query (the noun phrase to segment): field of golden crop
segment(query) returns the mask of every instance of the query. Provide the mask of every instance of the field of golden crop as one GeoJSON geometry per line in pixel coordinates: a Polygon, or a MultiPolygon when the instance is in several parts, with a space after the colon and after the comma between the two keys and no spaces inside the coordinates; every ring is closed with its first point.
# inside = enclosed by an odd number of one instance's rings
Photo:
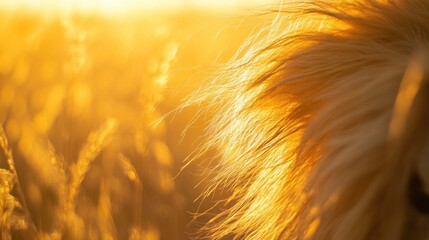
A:
{"type": "Polygon", "coordinates": [[[194,152],[203,138],[205,120],[192,121],[198,106],[181,109],[182,99],[193,91],[203,79],[210,79],[217,69],[231,57],[241,44],[257,26],[258,19],[244,18],[242,14],[223,14],[219,11],[185,9],[180,11],[137,14],[119,17],[73,12],[66,14],[46,14],[36,11],[0,10],[0,215],[1,239],[189,239],[205,219],[194,219],[192,213],[204,211],[204,204],[196,200],[207,180],[202,177],[200,164],[196,161],[180,172],[189,155],[194,152]]]}

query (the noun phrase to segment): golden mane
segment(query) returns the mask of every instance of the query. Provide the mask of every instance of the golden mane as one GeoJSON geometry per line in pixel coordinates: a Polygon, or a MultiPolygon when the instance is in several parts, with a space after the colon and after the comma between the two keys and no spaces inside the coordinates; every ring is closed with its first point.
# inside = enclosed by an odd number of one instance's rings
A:
{"type": "Polygon", "coordinates": [[[395,158],[389,157],[389,127],[398,90],[413,53],[420,48],[429,46],[429,1],[418,0],[382,1],[359,0],[355,1],[331,1],[323,2],[313,0],[302,3],[285,1],[276,19],[263,40],[250,41],[251,48],[245,56],[237,61],[221,76],[215,84],[205,88],[196,99],[210,101],[217,112],[208,133],[210,138],[204,149],[218,149],[221,154],[221,159],[217,167],[212,170],[217,173],[212,189],[229,188],[233,193],[230,199],[234,204],[211,221],[208,225],[211,239],[222,239],[228,236],[238,239],[313,239],[354,240],[373,239],[382,240],[417,239],[428,235],[418,230],[422,217],[414,212],[408,201],[408,185],[413,166],[415,155],[405,154],[395,158]]]}

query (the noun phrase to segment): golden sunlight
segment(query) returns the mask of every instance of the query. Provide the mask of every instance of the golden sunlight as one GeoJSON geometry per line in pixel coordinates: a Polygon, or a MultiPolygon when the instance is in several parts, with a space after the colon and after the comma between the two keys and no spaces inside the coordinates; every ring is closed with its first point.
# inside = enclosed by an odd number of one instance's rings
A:
{"type": "Polygon", "coordinates": [[[149,0],[0,0],[0,188],[0,240],[119,239],[137,240],[242,239],[341,239],[427,239],[429,220],[429,147],[428,141],[429,65],[429,0],[149,0]],[[422,52],[409,57],[415,47],[422,52]]]}
{"type": "Polygon", "coordinates": [[[194,202],[202,192],[207,180],[194,174],[200,169],[200,165],[191,163],[179,174],[186,160],[196,149],[207,123],[203,118],[191,124],[198,126],[187,129],[198,110],[196,106],[178,111],[185,97],[203,81],[213,76],[214,70],[212,66],[227,62],[259,23],[260,19],[242,18],[237,14],[240,9],[256,8],[254,4],[267,1],[221,0],[0,0],[0,113],[0,235],[2,239],[145,239],[152,240],[169,239],[186,240],[200,228],[189,213],[211,208],[211,204],[194,202]]]}
{"type": "Polygon", "coordinates": [[[224,9],[229,8],[237,9],[244,6],[255,6],[269,3],[274,1],[252,0],[8,0],[0,2],[0,7],[13,8],[33,9],[46,11],[59,10],[76,10],[86,12],[97,12],[113,14],[145,11],[160,10],[173,10],[179,8],[187,8],[191,7],[204,8],[220,8],[224,9]]]}

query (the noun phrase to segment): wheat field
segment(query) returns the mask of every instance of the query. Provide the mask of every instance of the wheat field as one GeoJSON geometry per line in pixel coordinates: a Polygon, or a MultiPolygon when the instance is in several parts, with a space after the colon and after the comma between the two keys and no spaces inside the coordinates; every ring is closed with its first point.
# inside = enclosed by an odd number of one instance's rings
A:
{"type": "Polygon", "coordinates": [[[120,17],[74,12],[58,14],[27,10],[9,10],[0,8],[0,134],[0,213],[1,239],[189,239],[204,221],[197,219],[193,213],[202,211],[204,204],[197,200],[207,180],[200,171],[201,167],[198,163],[191,163],[185,169],[186,158],[194,152],[202,138],[206,120],[192,120],[198,106],[178,110],[183,98],[194,90],[202,80],[210,78],[219,66],[227,61],[255,28],[255,21],[236,14],[223,14],[219,11],[196,9],[185,9],[173,12],[149,12],[120,17]]]}

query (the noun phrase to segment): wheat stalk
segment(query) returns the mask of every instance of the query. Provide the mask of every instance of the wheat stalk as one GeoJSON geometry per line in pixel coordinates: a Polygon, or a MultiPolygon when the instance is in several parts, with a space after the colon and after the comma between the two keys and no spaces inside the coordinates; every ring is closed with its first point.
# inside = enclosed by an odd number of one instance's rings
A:
{"type": "Polygon", "coordinates": [[[85,177],[90,165],[100,153],[110,142],[111,138],[110,138],[117,127],[117,121],[113,119],[108,119],[97,131],[93,132],[89,135],[86,143],[80,152],[77,162],[71,167],[71,173],[69,189],[68,200],[69,208],[74,209],[74,202],[80,186],[85,177]]]}
{"type": "MultiPolygon", "coordinates": [[[[5,133],[2,125],[0,125],[0,147],[4,152],[9,169],[9,170],[2,169],[2,173],[0,174],[2,179],[1,184],[1,191],[6,197],[5,199],[1,199],[4,201],[2,205],[5,204],[9,204],[10,209],[11,213],[15,207],[19,207],[23,209],[25,214],[24,219],[20,218],[16,218],[16,220],[19,220],[19,228],[27,228],[29,223],[31,230],[36,231],[33,221],[31,221],[32,217],[27,205],[27,202],[22,190],[19,178],[17,173],[13,156],[11,148],[9,146],[8,140],[5,133]],[[15,200],[15,198],[9,193],[15,185],[16,187],[19,201],[15,200]]],[[[4,212],[2,212],[1,217],[4,218],[4,212]]],[[[2,231],[3,233],[3,226],[2,231]]]]}

